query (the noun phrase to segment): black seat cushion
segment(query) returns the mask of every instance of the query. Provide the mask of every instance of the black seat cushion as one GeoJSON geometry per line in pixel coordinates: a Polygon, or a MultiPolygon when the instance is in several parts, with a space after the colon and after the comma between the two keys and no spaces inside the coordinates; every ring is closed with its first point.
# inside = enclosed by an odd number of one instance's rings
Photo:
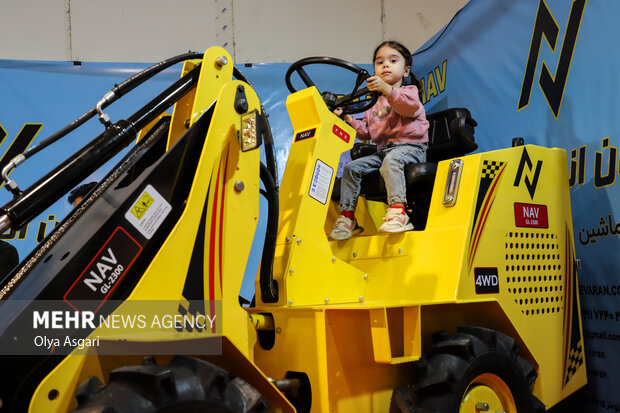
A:
{"type": "MultiPolygon", "coordinates": [[[[432,189],[437,168],[437,164],[432,162],[417,163],[410,164],[405,167],[405,177],[407,189],[407,200],[409,204],[414,202],[428,204],[430,200],[432,189]]],[[[387,203],[387,194],[385,184],[378,170],[374,171],[363,178],[361,185],[361,195],[366,197],[369,200],[387,203]]],[[[337,202],[340,200],[341,178],[336,178],[332,194],[331,199],[337,202]]]]}
{"type": "MultiPolygon", "coordinates": [[[[405,180],[407,184],[407,197],[408,203],[429,200],[437,167],[437,164],[428,162],[418,163],[410,164],[405,167],[405,180]]],[[[384,181],[378,172],[373,172],[362,179],[362,188],[361,192],[367,199],[375,201],[387,202],[387,194],[384,181]]]]}

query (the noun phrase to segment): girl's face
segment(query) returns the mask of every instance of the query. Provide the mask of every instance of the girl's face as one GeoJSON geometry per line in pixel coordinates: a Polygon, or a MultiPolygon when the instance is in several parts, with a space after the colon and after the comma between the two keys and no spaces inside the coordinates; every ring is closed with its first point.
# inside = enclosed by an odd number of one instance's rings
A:
{"type": "Polygon", "coordinates": [[[374,63],[374,74],[382,78],[387,83],[394,87],[400,87],[404,78],[406,78],[409,74],[410,66],[405,66],[405,59],[397,50],[387,45],[384,45],[377,51],[374,63]]]}

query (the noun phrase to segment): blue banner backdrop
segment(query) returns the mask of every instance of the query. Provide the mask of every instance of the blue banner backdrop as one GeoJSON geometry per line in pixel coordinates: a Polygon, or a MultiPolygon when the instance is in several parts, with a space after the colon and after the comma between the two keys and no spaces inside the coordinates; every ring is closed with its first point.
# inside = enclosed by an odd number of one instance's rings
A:
{"type": "Polygon", "coordinates": [[[620,50],[612,44],[620,30],[615,22],[620,12],[620,4],[614,1],[558,0],[498,1],[471,0],[448,25],[414,54],[414,70],[425,82],[425,106],[428,113],[450,107],[467,107],[477,121],[476,138],[482,152],[509,146],[513,137],[523,137],[527,143],[566,149],[577,257],[582,261],[579,276],[586,359],[589,384],[584,392],[586,404],[583,411],[592,412],[620,411],[620,394],[616,391],[620,373],[618,351],[620,340],[620,261],[620,191],[619,176],[620,117],[616,115],[617,101],[614,92],[620,88],[616,68],[620,67],[620,50]]]}
{"type": "MultiPolygon", "coordinates": [[[[590,1],[536,0],[490,2],[481,0],[471,0],[448,25],[414,54],[414,71],[425,83],[424,101],[428,113],[451,107],[467,107],[477,121],[476,139],[482,151],[510,146],[512,137],[523,137],[527,143],[566,148],[570,181],[577,257],[581,258],[580,289],[589,383],[585,392],[586,410],[576,410],[569,402],[560,406],[561,411],[620,412],[620,396],[614,387],[620,377],[620,359],[614,350],[620,340],[620,259],[620,190],[616,180],[620,174],[620,117],[615,116],[615,91],[620,85],[613,68],[620,66],[620,50],[609,46],[620,30],[615,26],[615,16],[620,15],[620,4],[611,0],[590,1]]],[[[148,65],[133,64],[81,64],[0,60],[0,153],[4,154],[14,141],[37,143],[90,109],[111,88],[148,65]]],[[[283,79],[289,64],[255,64],[251,66],[239,66],[257,91],[268,113],[275,140],[281,180],[293,132],[285,106],[288,93],[283,79]]],[[[18,167],[11,176],[24,189],[103,130],[101,124],[93,118],[87,125],[18,167]]],[[[22,260],[45,234],[68,213],[71,207],[65,197],[21,231],[4,233],[0,236],[16,247],[22,260]]],[[[179,77],[180,65],[166,71],[110,107],[109,112],[113,121],[126,117],[179,77]]],[[[345,93],[351,83],[340,82],[341,74],[316,69],[312,76],[321,90],[345,93]]],[[[262,247],[262,237],[257,236],[242,293],[247,299],[253,295],[253,281],[262,247]]],[[[121,155],[85,181],[100,180],[121,155]]],[[[0,193],[0,204],[6,204],[11,195],[3,189],[0,193]]],[[[366,55],[359,59],[371,61],[372,45],[366,55]]],[[[261,233],[264,222],[261,203],[261,233]]]]}

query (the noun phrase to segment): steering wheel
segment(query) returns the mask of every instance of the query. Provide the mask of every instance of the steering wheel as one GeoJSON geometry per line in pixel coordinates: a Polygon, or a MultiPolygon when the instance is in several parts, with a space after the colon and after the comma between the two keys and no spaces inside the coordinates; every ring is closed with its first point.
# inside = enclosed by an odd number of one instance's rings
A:
{"type": "Polygon", "coordinates": [[[352,114],[366,111],[374,105],[380,95],[379,91],[370,92],[367,87],[359,88],[362,83],[370,76],[366,70],[352,63],[336,58],[322,56],[305,58],[293,63],[286,72],[285,79],[287,87],[291,93],[297,92],[291,82],[291,75],[296,71],[307,87],[316,86],[304,69],[304,66],[315,64],[325,64],[340,67],[354,72],[357,76],[355,86],[352,92],[339,98],[334,93],[326,91],[321,93],[324,100],[330,110],[340,107],[343,109],[343,114],[352,114]],[[369,98],[363,99],[358,102],[353,101],[364,96],[369,96],[369,98]]]}

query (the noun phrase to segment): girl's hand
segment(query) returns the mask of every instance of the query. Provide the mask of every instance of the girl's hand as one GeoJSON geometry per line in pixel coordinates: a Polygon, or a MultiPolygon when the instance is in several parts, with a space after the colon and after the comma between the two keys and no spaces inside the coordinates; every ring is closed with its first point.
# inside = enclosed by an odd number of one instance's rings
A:
{"type": "Polygon", "coordinates": [[[393,87],[385,82],[383,79],[378,76],[373,76],[367,79],[367,86],[370,91],[380,91],[385,97],[391,93],[393,87]]]}
{"type": "MultiPolygon", "coordinates": [[[[339,107],[339,108],[334,109],[333,113],[338,116],[340,117],[343,111],[343,109],[339,107]]],[[[344,116],[344,120],[349,123],[351,123],[351,121],[353,118],[349,115],[348,114],[344,116]]]]}

